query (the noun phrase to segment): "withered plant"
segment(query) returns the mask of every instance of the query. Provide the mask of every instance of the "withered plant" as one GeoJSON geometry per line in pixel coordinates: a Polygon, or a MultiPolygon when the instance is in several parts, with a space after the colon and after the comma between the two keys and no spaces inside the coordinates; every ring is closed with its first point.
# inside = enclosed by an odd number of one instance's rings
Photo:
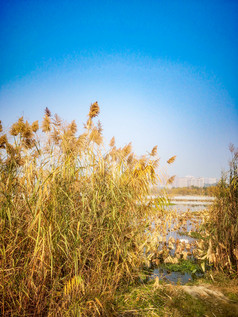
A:
{"type": "Polygon", "coordinates": [[[216,199],[212,207],[208,210],[206,224],[205,222],[206,234],[206,239],[207,243],[205,245],[206,252],[205,253],[204,258],[209,260],[217,269],[225,271],[237,276],[238,274],[238,149],[235,149],[234,145],[230,145],[231,158],[229,171],[223,175],[214,192],[216,199]]]}
{"type": "Polygon", "coordinates": [[[153,149],[151,153],[139,159],[132,151],[131,143],[122,148],[116,148],[114,137],[106,153],[104,149],[101,124],[94,125],[93,120],[100,113],[97,102],[91,105],[84,133],[78,135],[75,121],[69,124],[64,123],[57,115],[53,116],[47,107],[42,124],[36,121],[31,124],[22,117],[12,126],[9,132],[4,132],[0,122],[0,251],[0,308],[2,316],[112,316],[114,312],[113,300],[117,289],[121,286],[125,286],[137,279],[139,271],[146,261],[153,241],[152,232],[160,229],[160,224],[152,227],[153,219],[158,219],[162,204],[155,204],[146,198],[150,193],[150,188],[158,182],[156,171],[158,164],[156,156],[157,148],[153,149]]]}

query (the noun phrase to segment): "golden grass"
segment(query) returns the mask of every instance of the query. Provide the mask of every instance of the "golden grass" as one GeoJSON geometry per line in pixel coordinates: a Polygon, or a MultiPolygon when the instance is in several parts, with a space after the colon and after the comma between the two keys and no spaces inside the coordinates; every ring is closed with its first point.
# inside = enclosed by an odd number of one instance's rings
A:
{"type": "Polygon", "coordinates": [[[230,168],[228,173],[223,175],[218,185],[215,187],[214,192],[216,199],[214,203],[208,211],[205,226],[206,230],[205,232],[207,239],[204,247],[206,251],[204,257],[218,269],[223,270],[232,274],[238,276],[238,150],[232,145],[230,145],[230,150],[232,157],[230,164],[230,168]]]}
{"type": "Polygon", "coordinates": [[[11,128],[8,137],[0,125],[0,207],[0,251],[0,308],[2,316],[114,316],[113,302],[116,290],[122,285],[128,285],[136,279],[143,264],[148,261],[147,256],[153,245],[152,235],[148,234],[149,230],[153,232],[161,230],[160,224],[151,228],[153,219],[158,219],[162,204],[153,205],[150,201],[145,202],[145,198],[150,192],[151,185],[155,185],[158,181],[156,170],[158,163],[156,157],[157,147],[150,154],[138,159],[129,144],[123,148],[116,148],[114,137],[111,142],[109,151],[105,154],[104,149],[101,124],[94,125],[92,119],[98,115],[100,110],[97,102],[90,106],[89,118],[82,135],[77,135],[77,126],[74,120],[71,124],[64,123],[57,115],[52,116],[50,110],[46,109],[40,132],[38,120],[30,124],[21,117],[11,128]]]}

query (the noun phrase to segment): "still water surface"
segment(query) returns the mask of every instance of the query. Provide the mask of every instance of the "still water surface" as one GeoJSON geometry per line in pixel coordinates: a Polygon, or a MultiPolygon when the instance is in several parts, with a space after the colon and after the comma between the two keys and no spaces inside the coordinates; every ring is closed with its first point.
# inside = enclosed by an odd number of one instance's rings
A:
{"type": "MultiPolygon", "coordinates": [[[[200,273],[193,273],[195,274],[190,273],[172,272],[158,267],[154,269],[150,277],[150,279],[155,279],[157,276],[160,279],[172,284],[185,284],[190,281],[194,279],[195,278],[200,277],[203,275],[200,273]]],[[[208,204],[204,203],[204,201],[196,201],[196,204],[193,203],[193,201],[187,201],[186,205],[183,200],[183,204],[174,204],[170,206],[170,208],[177,211],[182,213],[188,211],[192,213],[193,212],[198,212],[203,210],[207,208],[208,204]]],[[[176,231],[171,231],[173,232],[168,232],[166,239],[168,240],[171,236],[172,237],[176,240],[177,239],[186,241],[186,243],[191,243],[197,239],[180,234],[176,231]]],[[[192,228],[192,224],[188,219],[187,224],[187,232],[189,232],[192,228]]]]}

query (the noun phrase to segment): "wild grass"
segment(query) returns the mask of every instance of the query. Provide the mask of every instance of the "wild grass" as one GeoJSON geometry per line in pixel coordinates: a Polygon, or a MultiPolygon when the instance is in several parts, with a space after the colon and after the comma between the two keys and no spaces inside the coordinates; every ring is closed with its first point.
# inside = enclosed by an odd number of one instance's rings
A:
{"type": "Polygon", "coordinates": [[[172,263],[162,264],[160,267],[167,270],[167,271],[174,272],[179,272],[186,273],[184,272],[190,273],[194,273],[199,272],[197,273],[202,273],[202,269],[201,269],[200,265],[193,260],[186,260],[180,259],[178,263],[172,263]]]}
{"type": "Polygon", "coordinates": [[[111,139],[109,151],[104,148],[101,123],[94,124],[93,120],[100,112],[97,102],[91,105],[87,122],[84,127],[84,132],[78,135],[75,120],[68,125],[56,115],[52,115],[47,107],[41,125],[37,120],[31,124],[22,117],[12,125],[10,131],[4,131],[0,122],[0,251],[0,308],[2,316],[112,316],[116,314],[113,304],[116,291],[123,285],[124,287],[137,279],[141,268],[148,261],[146,257],[153,245],[154,238],[153,232],[160,231],[160,223],[152,222],[159,217],[162,205],[145,199],[150,193],[150,188],[159,181],[156,172],[159,163],[156,146],[148,156],[138,158],[132,151],[131,143],[122,148],[115,147],[115,139],[111,139]]]}
{"type": "Polygon", "coordinates": [[[237,276],[238,274],[238,150],[232,145],[230,145],[231,158],[229,171],[223,175],[214,192],[216,199],[214,203],[208,211],[205,226],[205,234],[207,243],[205,244],[206,254],[203,256],[218,269],[223,270],[237,276]]]}
{"type": "Polygon", "coordinates": [[[119,316],[142,316],[158,316],[162,317],[173,316],[181,317],[188,316],[194,317],[197,316],[217,316],[221,317],[226,316],[235,317],[238,313],[237,280],[229,280],[226,275],[222,272],[222,285],[217,281],[217,277],[215,274],[213,279],[206,277],[191,282],[185,288],[187,287],[192,291],[199,287],[202,291],[200,296],[192,296],[186,292],[183,285],[171,285],[158,280],[142,285],[131,287],[123,293],[117,294],[115,304],[118,306],[119,316]],[[219,292],[227,297],[227,301],[220,300],[218,296],[204,296],[204,290],[215,291],[212,293],[219,292]],[[224,282],[227,285],[224,287],[224,282]]]}

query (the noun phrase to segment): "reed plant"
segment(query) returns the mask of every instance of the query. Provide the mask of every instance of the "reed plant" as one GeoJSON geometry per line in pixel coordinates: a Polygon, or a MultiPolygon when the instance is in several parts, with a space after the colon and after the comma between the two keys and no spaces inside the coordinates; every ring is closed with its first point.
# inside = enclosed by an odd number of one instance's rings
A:
{"type": "Polygon", "coordinates": [[[220,181],[214,191],[216,199],[214,203],[208,212],[207,219],[205,223],[206,233],[206,243],[205,247],[207,251],[204,257],[218,269],[223,270],[237,276],[238,274],[238,149],[235,149],[234,145],[230,145],[231,157],[229,171],[224,173],[220,181]]]}
{"type": "Polygon", "coordinates": [[[121,286],[125,287],[137,279],[141,268],[148,260],[147,256],[152,248],[155,240],[152,233],[160,230],[160,224],[155,225],[164,204],[153,202],[146,198],[150,193],[150,188],[159,181],[156,172],[159,163],[156,146],[148,155],[139,158],[132,151],[131,143],[118,149],[113,137],[107,151],[103,142],[101,122],[93,123],[100,110],[97,102],[91,105],[83,133],[78,134],[75,121],[68,124],[56,115],[53,116],[47,107],[41,126],[37,120],[31,124],[22,117],[5,132],[0,122],[0,292],[0,308],[2,316],[112,316],[116,313],[113,304],[115,293],[121,286]]]}

